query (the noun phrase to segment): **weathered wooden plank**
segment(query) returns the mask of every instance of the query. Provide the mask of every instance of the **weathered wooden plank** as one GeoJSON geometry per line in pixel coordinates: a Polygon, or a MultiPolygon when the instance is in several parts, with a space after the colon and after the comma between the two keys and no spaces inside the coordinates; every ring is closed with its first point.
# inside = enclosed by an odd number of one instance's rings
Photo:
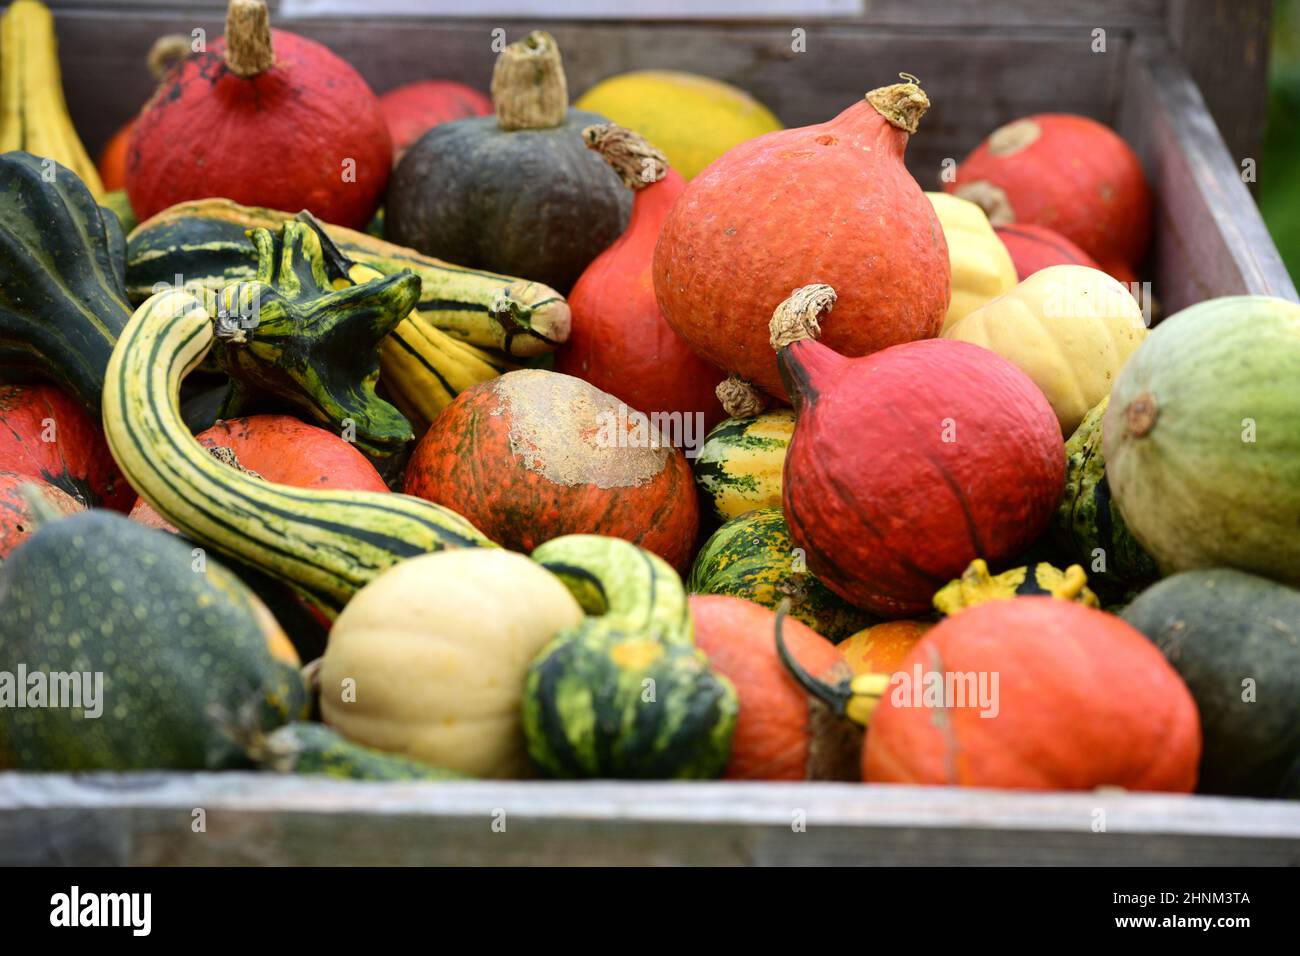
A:
{"type": "Polygon", "coordinates": [[[1147,40],[1138,42],[1131,60],[1118,128],[1140,154],[1156,193],[1156,221],[1152,259],[1156,293],[1166,314],[1213,296],[1245,293],[1275,295],[1294,300],[1298,295],[1241,175],[1241,168],[1228,152],[1194,82],[1164,40],[1147,40]]]}
{"type": "Polygon", "coordinates": [[[869,864],[1300,865],[1300,803],[1099,791],[1094,793],[1050,793],[828,784],[471,782],[450,784],[371,784],[258,774],[0,775],[0,864],[722,864],[869,864]],[[194,832],[194,810],[206,812],[206,831],[194,832]]]}

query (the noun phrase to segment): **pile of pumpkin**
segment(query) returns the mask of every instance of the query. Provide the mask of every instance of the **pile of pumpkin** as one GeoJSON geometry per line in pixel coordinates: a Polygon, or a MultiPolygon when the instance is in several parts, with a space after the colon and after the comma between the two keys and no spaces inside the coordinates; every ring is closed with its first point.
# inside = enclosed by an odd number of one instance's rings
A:
{"type": "Polygon", "coordinates": [[[930,102],[914,78],[876,89],[822,124],[787,130],[743,92],[684,74],[629,74],[600,83],[572,107],[553,38],[537,32],[499,52],[489,101],[452,83],[419,84],[378,99],[348,65],[314,42],[270,28],[259,0],[231,0],[226,37],[204,50],[159,45],[159,90],[94,168],[64,111],[50,16],[36,0],[16,0],[4,15],[0,196],[0,554],[0,671],[103,673],[103,716],[43,705],[0,680],[0,761],[23,770],[262,767],[370,779],[478,777],[827,779],[1057,789],[1098,787],[1296,796],[1300,778],[1300,305],[1256,296],[1210,299],[1149,327],[1130,286],[1149,249],[1152,199],[1139,161],[1118,135],[1082,116],[1035,115],[992,132],[937,193],[923,193],[902,158],[930,102]]]}

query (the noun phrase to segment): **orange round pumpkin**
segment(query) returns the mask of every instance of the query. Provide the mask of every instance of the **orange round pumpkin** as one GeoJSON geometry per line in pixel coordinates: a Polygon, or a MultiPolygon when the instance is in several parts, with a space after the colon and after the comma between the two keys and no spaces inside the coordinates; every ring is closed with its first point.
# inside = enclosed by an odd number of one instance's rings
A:
{"type": "Polygon", "coordinates": [[[979,604],[936,625],[908,655],[871,717],[863,759],[863,779],[876,782],[1081,791],[1109,785],[1134,790],[1189,792],[1195,787],[1201,744],[1199,717],[1190,691],[1153,643],[1119,617],[1078,604],[1040,596],[979,604]],[[927,674],[938,674],[952,685],[953,694],[926,699],[927,674]]]}
{"type": "Polygon", "coordinates": [[[879,89],[826,123],[770,133],[732,148],[692,180],[667,216],[654,256],[654,284],[666,321],[703,357],[783,400],[786,396],[768,340],[771,311],[797,288],[811,283],[828,283],[840,293],[836,322],[825,330],[825,344],[845,356],[860,356],[900,343],[936,336],[942,327],[950,296],[950,270],[947,246],[935,210],[903,163],[905,143],[930,102],[917,85],[905,83],[879,89]]]}
{"type": "Polygon", "coordinates": [[[680,571],[691,559],[698,526],[698,508],[691,470],[683,453],[644,416],[579,378],[544,370],[524,368],[467,389],[438,415],[410,458],[405,477],[404,491],[448,507],[466,517],[491,539],[513,550],[529,552],[545,541],[569,533],[591,533],[623,538],[661,556],[680,571]]]}
{"type": "Polygon", "coordinates": [[[654,248],[669,211],[686,186],[680,175],[666,166],[662,155],[638,136],[615,125],[589,127],[584,133],[590,147],[597,150],[635,192],[632,215],[624,234],[587,266],[568,297],[572,320],[569,338],[556,352],[555,370],[580,377],[642,412],[690,415],[695,447],[702,446],[706,433],[726,416],[714,392],[724,373],[697,355],[663,318],[654,294],[652,271],[654,248]]]}
{"type": "Polygon", "coordinates": [[[957,167],[955,180],[944,184],[945,190],[982,205],[994,227],[1011,223],[1029,223],[1051,228],[1079,246],[1109,272],[1121,265],[1137,266],[1145,254],[1151,234],[1152,198],[1140,161],[1128,144],[1108,127],[1087,117],[1067,114],[1038,114],[1006,124],[991,134],[957,167]]]}
{"type": "Polygon", "coordinates": [[[128,510],[135,499],[135,493],[114,462],[99,424],[90,417],[79,404],[53,385],[0,385],[0,469],[31,477],[54,486],[88,506],[101,506],[124,512],[128,510]]]}
{"type": "MultiPolygon", "coordinates": [[[[801,689],[779,660],[774,639],[776,614],[769,609],[739,597],[720,595],[696,595],[689,598],[697,645],[709,658],[712,665],[736,686],[740,707],[724,778],[756,780],[857,780],[861,742],[859,734],[801,689]]],[[[811,675],[832,682],[848,675],[848,668],[833,644],[800,621],[787,617],[782,622],[783,638],[790,653],[811,675]]]]}
{"type": "MultiPolygon", "coordinates": [[[[240,465],[270,481],[302,488],[327,488],[384,492],[388,490],[377,470],[355,446],[330,432],[286,415],[261,415],[219,421],[195,437],[204,448],[226,448],[232,451],[240,465]]],[[[145,500],[139,499],[129,515],[145,525],[176,532],[145,500]]]]}
{"type": "Polygon", "coordinates": [[[69,515],[85,509],[85,505],[58,488],[30,475],[23,475],[8,471],[0,471],[0,562],[4,559],[36,530],[39,523],[39,516],[35,514],[23,491],[24,486],[33,487],[58,514],[69,515]]]}
{"type": "Polygon", "coordinates": [[[893,673],[929,629],[933,626],[932,622],[916,620],[901,620],[880,623],[854,633],[837,645],[837,649],[855,676],[866,673],[893,673]]]}

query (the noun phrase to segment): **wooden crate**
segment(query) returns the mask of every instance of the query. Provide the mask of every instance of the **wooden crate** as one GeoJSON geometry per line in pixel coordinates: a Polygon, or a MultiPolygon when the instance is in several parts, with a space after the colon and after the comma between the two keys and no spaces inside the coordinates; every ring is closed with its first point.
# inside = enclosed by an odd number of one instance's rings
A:
{"type": "MultiPolygon", "coordinates": [[[[1300,864],[1300,803],[1123,793],[1047,794],[828,784],[541,783],[371,784],[253,774],[43,775],[0,773],[0,864],[580,863],[1125,864],[1300,864]],[[206,831],[193,831],[198,809],[205,811],[206,831]]],[[[819,122],[903,70],[919,74],[934,104],[909,148],[908,165],[925,188],[935,188],[944,159],[959,159],[998,124],[1028,113],[1053,110],[1082,113],[1115,125],[1140,154],[1157,194],[1156,240],[1146,273],[1167,313],[1217,294],[1258,293],[1297,298],[1240,173],[1241,159],[1258,158],[1268,3],[1240,5],[1220,0],[1070,0],[1041,4],[1020,0],[876,0],[860,19],[788,23],[297,20],[278,24],[322,41],[354,63],[378,91],[432,75],[456,78],[486,89],[492,65],[491,30],[503,26],[511,39],[544,24],[560,42],[574,92],[622,70],[655,67],[706,73],[742,86],[770,105],[787,125],[819,122]],[[1190,58],[1234,143],[1229,151],[1182,57],[1190,58]],[[791,52],[791,29],[805,29],[808,53],[791,52]],[[1106,52],[1093,52],[1094,29],[1106,30],[1106,52]]],[[[142,58],[156,36],[203,27],[211,38],[221,33],[219,5],[197,4],[195,14],[166,12],[180,5],[138,0],[137,4],[55,3],[68,104],[91,149],[97,149],[151,91],[142,58]]]]}

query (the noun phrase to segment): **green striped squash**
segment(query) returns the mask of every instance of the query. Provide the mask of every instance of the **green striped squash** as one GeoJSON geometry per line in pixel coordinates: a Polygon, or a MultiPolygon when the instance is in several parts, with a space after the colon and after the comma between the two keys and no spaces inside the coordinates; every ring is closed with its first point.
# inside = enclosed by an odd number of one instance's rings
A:
{"type": "Polygon", "coordinates": [[[105,212],[78,177],[62,165],[22,152],[0,154],[0,372],[6,382],[34,377],[55,382],[98,419],[105,371],[116,341],[130,318],[122,270],[124,240],[116,217],[105,212]]]}
{"type": "Polygon", "coordinates": [[[559,633],[531,664],[523,697],[523,724],[529,755],[544,775],[559,778],[709,778],[719,776],[727,761],[738,708],[735,689],[695,647],[687,595],[676,572],[662,559],[621,539],[590,535],[559,537],[535,549],[531,557],[562,580],[588,615],[577,627],[559,633]]]}
{"type": "Polygon", "coordinates": [[[381,781],[434,781],[471,779],[464,774],[431,766],[415,760],[353,742],[331,728],[319,723],[295,722],[283,726],[266,736],[252,750],[253,756],[262,767],[281,773],[328,776],[343,779],[381,781]]]}
{"type": "Polygon", "coordinates": [[[795,419],[793,410],[781,409],[751,417],[727,419],[710,431],[694,463],[694,472],[706,509],[719,521],[723,522],[757,508],[780,507],[782,499],[782,474],[786,452],[793,435],[795,419]]]}
{"type": "Polygon", "coordinates": [[[687,589],[694,594],[721,594],[741,597],[775,610],[784,598],[791,600],[790,615],[835,643],[876,622],[871,615],[849,604],[831,591],[808,570],[792,540],[781,508],[773,507],[753,510],[727,521],[704,544],[698,554],[687,581],[687,589]]]}
{"type": "MultiPolygon", "coordinates": [[[[570,315],[567,303],[556,290],[535,282],[449,264],[361,232],[329,224],[321,226],[345,256],[389,276],[409,270],[421,279],[421,292],[416,306],[428,322],[465,342],[485,349],[498,349],[515,358],[531,358],[547,354],[568,338],[570,315]]],[[[256,252],[246,240],[246,231],[259,228],[277,231],[295,216],[290,213],[241,205],[225,199],[206,199],[178,204],[141,223],[129,236],[126,267],[127,289],[134,303],[181,281],[190,288],[204,287],[215,293],[235,282],[253,280],[259,267],[256,252]]]]}
{"type": "Polygon", "coordinates": [[[10,686],[0,674],[0,749],[17,768],[33,770],[142,769],[215,769],[248,764],[243,741],[307,714],[308,696],[293,649],[269,612],[230,570],[194,552],[190,544],[109,511],[94,510],[51,521],[12,553],[0,569],[0,670],[12,675],[20,664],[27,671],[27,686],[10,686]],[[16,690],[31,705],[32,674],[43,673],[49,693],[55,686],[54,675],[82,675],[80,707],[55,706],[51,696],[40,706],[20,706],[8,695],[16,690]]]}
{"type": "Polygon", "coordinates": [[[361,587],[402,558],[450,547],[493,546],[471,523],[451,510],[411,496],[370,492],[308,490],[263,481],[218,462],[192,438],[181,418],[177,402],[180,380],[205,357],[214,340],[214,323],[199,299],[185,291],[170,291],[153,296],[137,309],[111,356],[104,389],[104,426],[110,449],[132,486],[166,519],[187,536],[291,584],[328,612],[336,611],[361,587]]]}
{"type": "Polygon", "coordinates": [[[1056,538],[1070,559],[1088,569],[1089,579],[1094,585],[1116,587],[1130,586],[1153,580],[1159,575],[1155,561],[1133,536],[1110,492],[1102,447],[1102,423],[1109,401],[1109,395],[1088,413],[1066,445],[1067,472],[1065,493],[1059,506],[1055,524],[1056,538]]]}

